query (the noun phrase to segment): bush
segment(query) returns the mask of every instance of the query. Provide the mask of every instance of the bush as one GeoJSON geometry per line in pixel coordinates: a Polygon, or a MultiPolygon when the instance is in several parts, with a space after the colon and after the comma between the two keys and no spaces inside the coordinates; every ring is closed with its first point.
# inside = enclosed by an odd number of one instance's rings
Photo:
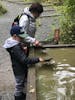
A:
{"type": "Polygon", "coordinates": [[[0,3],[0,15],[4,14],[8,11],[4,8],[3,7],[0,3]]]}
{"type": "Polygon", "coordinates": [[[64,21],[62,25],[61,36],[61,40],[62,40],[64,44],[70,44],[75,43],[75,23],[68,21],[70,22],[66,21],[65,22],[64,21]]]}
{"type": "Polygon", "coordinates": [[[66,7],[64,8],[64,19],[62,20],[62,23],[61,23],[61,39],[63,43],[68,43],[69,44],[75,43],[75,0],[65,0],[64,5],[66,7]],[[64,20],[65,19],[65,20],[64,20]]]}

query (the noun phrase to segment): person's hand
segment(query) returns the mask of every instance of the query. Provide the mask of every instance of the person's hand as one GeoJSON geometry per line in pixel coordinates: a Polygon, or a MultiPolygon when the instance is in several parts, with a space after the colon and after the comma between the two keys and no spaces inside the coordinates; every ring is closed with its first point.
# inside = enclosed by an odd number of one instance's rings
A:
{"type": "Polygon", "coordinates": [[[40,57],[39,60],[41,62],[45,61],[44,60],[44,59],[40,57]]]}
{"type": "Polygon", "coordinates": [[[40,43],[37,39],[34,43],[34,46],[39,46],[40,44],[40,43]]]}

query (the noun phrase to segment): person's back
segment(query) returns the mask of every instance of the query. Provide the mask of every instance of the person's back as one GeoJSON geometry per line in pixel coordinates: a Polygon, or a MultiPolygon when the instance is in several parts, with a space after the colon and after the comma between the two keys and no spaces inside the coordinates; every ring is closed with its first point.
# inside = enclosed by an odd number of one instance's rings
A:
{"type": "Polygon", "coordinates": [[[27,7],[24,9],[24,13],[21,17],[19,21],[19,26],[23,28],[23,31],[25,31],[25,33],[34,38],[35,37],[36,27],[36,20],[32,14],[29,10],[29,7],[27,7]],[[28,16],[29,16],[29,17],[28,18],[28,16]]]}
{"type": "Polygon", "coordinates": [[[30,43],[35,43],[35,41],[36,39],[35,39],[35,33],[36,33],[36,20],[40,15],[43,12],[43,6],[40,3],[33,3],[31,6],[24,9],[24,12],[25,14],[20,18],[20,20],[19,20],[19,26],[22,27],[23,31],[25,31],[26,34],[28,34],[30,37],[28,38],[28,40],[30,43]],[[25,14],[27,14],[26,16],[25,14]],[[27,15],[28,15],[28,16],[27,15]],[[29,16],[29,17],[28,16],[29,16]]]}

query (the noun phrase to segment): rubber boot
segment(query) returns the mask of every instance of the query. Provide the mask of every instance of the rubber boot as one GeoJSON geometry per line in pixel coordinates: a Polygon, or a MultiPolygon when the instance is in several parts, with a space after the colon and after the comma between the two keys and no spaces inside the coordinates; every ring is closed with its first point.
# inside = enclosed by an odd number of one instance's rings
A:
{"type": "Polygon", "coordinates": [[[19,96],[15,96],[15,100],[26,100],[26,94],[22,93],[23,94],[19,96]]]}

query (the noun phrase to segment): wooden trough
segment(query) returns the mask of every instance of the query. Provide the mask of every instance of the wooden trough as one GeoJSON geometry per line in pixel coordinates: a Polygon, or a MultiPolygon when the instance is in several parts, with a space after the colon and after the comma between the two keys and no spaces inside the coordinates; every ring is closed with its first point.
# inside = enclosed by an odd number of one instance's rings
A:
{"type": "MultiPolygon", "coordinates": [[[[36,86],[36,67],[37,66],[34,65],[30,66],[30,67],[28,71],[27,85],[27,89],[26,100],[37,100],[36,86]]],[[[38,49],[49,48],[75,48],[75,44],[66,44],[54,45],[46,44],[41,47],[38,47],[38,49]]],[[[30,48],[32,49],[31,53],[32,51],[31,55],[32,54],[31,56],[35,56],[34,55],[35,48],[30,48]]]]}

